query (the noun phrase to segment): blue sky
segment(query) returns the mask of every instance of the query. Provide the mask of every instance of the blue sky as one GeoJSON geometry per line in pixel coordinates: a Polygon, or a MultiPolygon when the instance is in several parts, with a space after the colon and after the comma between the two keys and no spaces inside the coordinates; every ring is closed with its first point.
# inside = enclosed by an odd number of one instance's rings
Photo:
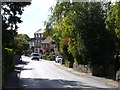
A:
{"type": "Polygon", "coordinates": [[[18,32],[19,34],[23,33],[21,34],[26,34],[31,38],[35,37],[34,36],[34,32],[41,28],[45,29],[43,28],[45,28],[44,25],[44,20],[45,22],[48,18],[48,15],[50,15],[50,11],[49,9],[50,7],[55,5],[56,1],[57,0],[32,0],[32,2],[30,6],[25,7],[25,10],[22,15],[21,18],[23,21],[22,23],[18,25],[19,27],[18,32]]]}

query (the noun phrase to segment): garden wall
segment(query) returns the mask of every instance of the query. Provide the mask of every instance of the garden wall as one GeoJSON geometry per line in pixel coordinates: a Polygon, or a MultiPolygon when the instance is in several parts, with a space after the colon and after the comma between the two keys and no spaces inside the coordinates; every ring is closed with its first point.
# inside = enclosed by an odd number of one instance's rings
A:
{"type": "Polygon", "coordinates": [[[87,65],[85,65],[73,64],[73,68],[74,70],[83,72],[87,73],[91,73],[91,70],[89,66],[87,65]]]}

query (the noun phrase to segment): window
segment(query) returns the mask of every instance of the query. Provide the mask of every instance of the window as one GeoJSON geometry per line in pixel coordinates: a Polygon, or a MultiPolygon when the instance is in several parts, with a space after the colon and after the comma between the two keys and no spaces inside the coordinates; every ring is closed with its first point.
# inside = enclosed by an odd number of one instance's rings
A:
{"type": "Polygon", "coordinates": [[[46,48],[48,48],[48,44],[46,44],[46,48]]]}
{"type": "Polygon", "coordinates": [[[34,34],[35,39],[36,38],[36,34],[34,34]]]}
{"type": "Polygon", "coordinates": [[[43,34],[41,34],[41,37],[43,37],[43,34]]]}
{"type": "Polygon", "coordinates": [[[32,56],[39,56],[39,54],[32,54],[32,56]]]}
{"type": "Polygon", "coordinates": [[[37,39],[39,36],[39,34],[37,34],[37,39]]]}

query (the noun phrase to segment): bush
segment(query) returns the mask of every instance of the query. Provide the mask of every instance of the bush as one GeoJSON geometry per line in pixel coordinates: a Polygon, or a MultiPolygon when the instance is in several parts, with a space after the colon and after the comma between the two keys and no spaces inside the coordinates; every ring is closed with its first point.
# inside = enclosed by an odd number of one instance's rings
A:
{"type": "Polygon", "coordinates": [[[42,55],[42,59],[45,59],[45,55],[42,55]]]}
{"type": "Polygon", "coordinates": [[[48,54],[42,55],[43,60],[44,59],[51,60],[55,60],[55,53],[50,53],[52,54],[48,54]]]}
{"type": "Polygon", "coordinates": [[[4,48],[3,50],[3,54],[2,57],[3,55],[2,59],[3,57],[2,65],[3,77],[5,78],[9,72],[13,71],[14,67],[13,60],[14,53],[15,54],[12,49],[6,48],[4,48]]]}

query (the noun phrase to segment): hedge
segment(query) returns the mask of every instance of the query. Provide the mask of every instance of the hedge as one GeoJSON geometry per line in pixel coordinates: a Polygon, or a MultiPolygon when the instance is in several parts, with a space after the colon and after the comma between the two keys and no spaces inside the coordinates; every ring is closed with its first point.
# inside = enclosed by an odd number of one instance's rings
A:
{"type": "Polygon", "coordinates": [[[3,48],[2,57],[2,71],[3,79],[5,79],[9,72],[13,71],[14,70],[13,57],[15,53],[14,53],[13,49],[5,48],[3,48]]]}

